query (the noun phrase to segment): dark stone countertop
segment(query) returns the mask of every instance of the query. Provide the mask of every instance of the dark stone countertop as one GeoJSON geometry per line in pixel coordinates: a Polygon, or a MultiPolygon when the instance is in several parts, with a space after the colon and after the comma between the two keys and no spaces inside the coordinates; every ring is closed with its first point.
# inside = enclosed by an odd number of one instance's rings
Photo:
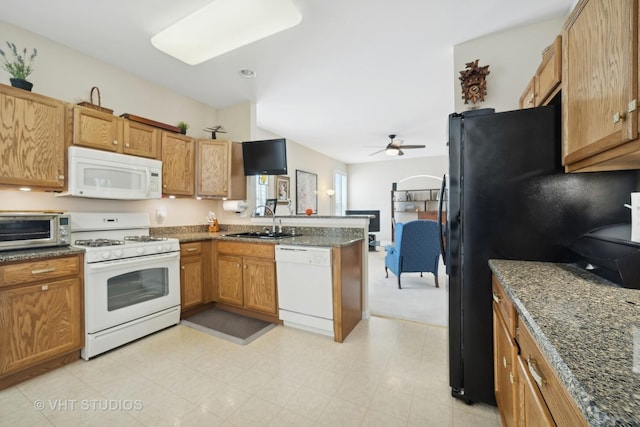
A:
{"type": "Polygon", "coordinates": [[[230,240],[246,242],[294,245],[314,246],[335,247],[347,246],[364,239],[348,236],[328,236],[310,235],[304,234],[293,237],[289,237],[274,239],[267,239],[240,237],[227,237],[226,234],[230,234],[235,232],[187,232],[185,233],[176,233],[164,234],[161,236],[176,238],[182,243],[206,240],[230,240]]]}
{"type": "MultiPolygon", "coordinates": [[[[177,238],[182,243],[206,240],[232,240],[245,242],[313,246],[336,247],[347,246],[365,239],[362,230],[357,228],[304,227],[296,227],[296,236],[274,239],[265,239],[246,237],[229,237],[228,234],[251,231],[262,231],[264,227],[237,225],[230,226],[225,224],[220,226],[220,232],[208,232],[206,226],[162,227],[152,228],[149,234],[165,237],[177,238]]],[[[284,231],[291,232],[290,228],[284,231]]]]}
{"type": "Polygon", "coordinates": [[[640,426],[640,290],[622,288],[572,265],[522,261],[490,260],[489,265],[514,303],[516,309],[536,340],[538,345],[591,426],[640,426]]]}
{"type": "Polygon", "coordinates": [[[35,260],[43,258],[69,255],[73,255],[86,252],[83,249],[69,246],[64,246],[62,247],[54,247],[34,249],[27,249],[7,251],[0,252],[0,263],[19,261],[35,260]]]}

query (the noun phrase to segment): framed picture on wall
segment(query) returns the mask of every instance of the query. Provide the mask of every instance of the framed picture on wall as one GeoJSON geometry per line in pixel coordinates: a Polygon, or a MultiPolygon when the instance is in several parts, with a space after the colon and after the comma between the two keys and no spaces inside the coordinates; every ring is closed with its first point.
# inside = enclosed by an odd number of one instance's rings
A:
{"type": "Polygon", "coordinates": [[[307,209],[311,209],[312,213],[317,213],[317,174],[307,172],[300,170],[296,170],[296,214],[305,214],[307,209]]]}
{"type": "Polygon", "coordinates": [[[290,192],[290,180],[288,176],[279,175],[281,176],[276,176],[275,196],[278,203],[283,204],[289,203],[288,202],[291,197],[290,192]]]}

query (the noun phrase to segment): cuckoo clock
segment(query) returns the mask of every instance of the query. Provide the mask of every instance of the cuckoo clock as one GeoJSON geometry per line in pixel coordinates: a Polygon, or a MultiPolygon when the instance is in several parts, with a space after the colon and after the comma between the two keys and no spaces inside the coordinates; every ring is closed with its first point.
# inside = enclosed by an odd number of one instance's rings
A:
{"type": "Polygon", "coordinates": [[[478,58],[473,62],[465,63],[466,69],[460,72],[459,80],[461,81],[462,93],[462,99],[464,99],[464,103],[468,104],[470,100],[473,103],[483,101],[486,94],[486,82],[485,77],[490,73],[489,66],[478,66],[478,58]]]}

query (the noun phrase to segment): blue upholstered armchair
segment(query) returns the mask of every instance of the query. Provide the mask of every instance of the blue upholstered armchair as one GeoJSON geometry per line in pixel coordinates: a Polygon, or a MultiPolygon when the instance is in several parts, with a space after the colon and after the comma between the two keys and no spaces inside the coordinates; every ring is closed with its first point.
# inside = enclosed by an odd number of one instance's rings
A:
{"type": "Polygon", "coordinates": [[[439,287],[438,278],[438,268],[440,252],[438,225],[436,221],[428,220],[415,220],[404,223],[397,223],[395,229],[395,246],[389,245],[384,248],[387,253],[385,257],[385,270],[387,278],[389,269],[398,277],[398,288],[401,289],[401,272],[420,272],[422,277],[422,272],[430,272],[434,274],[436,288],[439,287]]]}

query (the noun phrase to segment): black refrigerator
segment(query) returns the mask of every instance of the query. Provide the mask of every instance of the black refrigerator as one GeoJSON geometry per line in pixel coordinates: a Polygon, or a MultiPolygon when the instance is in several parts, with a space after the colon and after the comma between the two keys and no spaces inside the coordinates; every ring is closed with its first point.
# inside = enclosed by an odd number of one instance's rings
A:
{"type": "Polygon", "coordinates": [[[475,110],[449,116],[449,173],[444,181],[447,216],[443,254],[448,274],[450,383],[453,396],[469,403],[480,402],[496,405],[494,393],[491,273],[487,260],[494,258],[537,261],[576,262],[580,260],[567,247],[576,237],[589,230],[604,225],[630,222],[630,211],[622,205],[630,202],[630,193],[636,189],[636,172],[630,171],[564,174],[561,165],[561,144],[560,110],[557,105],[538,108],[497,113],[493,109],[475,110]]]}

